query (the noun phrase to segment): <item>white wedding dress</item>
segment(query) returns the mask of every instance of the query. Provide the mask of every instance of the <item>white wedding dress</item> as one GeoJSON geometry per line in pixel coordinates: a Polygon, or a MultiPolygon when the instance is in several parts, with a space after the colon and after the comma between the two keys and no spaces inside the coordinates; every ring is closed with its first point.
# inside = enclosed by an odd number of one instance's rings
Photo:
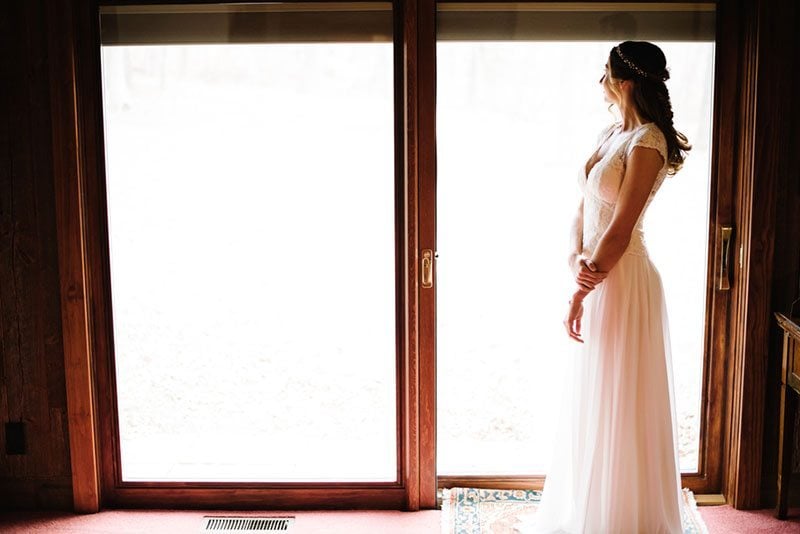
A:
{"type": "Polygon", "coordinates": [[[635,145],[657,149],[665,160],[626,251],[601,284],[585,298],[582,325],[583,344],[576,343],[567,372],[554,451],[537,511],[522,519],[516,530],[522,533],[617,534],[673,534],[682,533],[680,472],[677,451],[677,430],[668,323],[661,277],[648,256],[642,229],[643,216],[666,175],[667,146],[664,136],[654,123],[646,123],[626,133],[618,122],[605,129],[598,138],[598,147],[608,136],[610,144],[603,157],[590,169],[587,179],[583,165],[578,176],[584,199],[583,254],[590,257],[611,220],[624,173],[625,161],[635,145]]]}

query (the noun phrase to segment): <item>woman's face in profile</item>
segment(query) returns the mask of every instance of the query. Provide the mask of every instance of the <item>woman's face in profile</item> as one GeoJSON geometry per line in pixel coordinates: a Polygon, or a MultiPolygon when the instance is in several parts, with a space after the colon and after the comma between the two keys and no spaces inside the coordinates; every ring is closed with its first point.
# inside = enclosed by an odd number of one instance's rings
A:
{"type": "Polygon", "coordinates": [[[611,103],[616,103],[618,99],[616,92],[611,81],[611,76],[610,71],[609,64],[607,61],[604,67],[604,72],[599,82],[602,85],[604,94],[604,101],[611,103]]]}

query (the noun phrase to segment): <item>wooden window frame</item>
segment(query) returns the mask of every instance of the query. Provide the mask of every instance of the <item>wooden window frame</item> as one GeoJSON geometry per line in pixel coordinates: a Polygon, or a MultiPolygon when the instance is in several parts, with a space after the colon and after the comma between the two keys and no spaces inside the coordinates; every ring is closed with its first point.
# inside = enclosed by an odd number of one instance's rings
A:
{"type": "MultiPolygon", "coordinates": [[[[52,0],[47,9],[48,45],[52,84],[53,151],[60,288],[74,506],[78,512],[97,512],[102,506],[253,508],[378,508],[416,510],[437,507],[437,486],[465,483],[503,487],[541,486],[542,479],[519,477],[437,477],[435,450],[435,292],[420,289],[420,250],[435,249],[435,0],[395,0],[395,74],[397,215],[398,329],[398,481],[394,483],[288,484],[210,484],[202,488],[190,483],[120,483],[119,468],[107,450],[116,442],[115,427],[109,417],[117,403],[107,384],[111,373],[109,289],[97,0],[52,0]]],[[[733,250],[741,250],[742,264],[736,263],[732,292],[719,292],[709,287],[707,301],[715,311],[708,319],[706,361],[704,367],[704,386],[701,464],[698,474],[684,476],[684,483],[697,492],[723,493],[735,507],[753,507],[759,498],[764,395],[766,361],[758,355],[767,346],[769,294],[746,282],[754,275],[768,276],[772,266],[774,181],[754,182],[759,166],[757,139],[769,127],[756,119],[758,74],[759,9],[742,0],[718,1],[716,70],[711,203],[718,208],[711,216],[709,248],[717,259],[719,227],[733,223],[737,229],[733,250]],[[761,251],[766,242],[769,254],[751,254],[751,250],[761,251]],[[733,176],[721,187],[720,176],[733,176]]]]}

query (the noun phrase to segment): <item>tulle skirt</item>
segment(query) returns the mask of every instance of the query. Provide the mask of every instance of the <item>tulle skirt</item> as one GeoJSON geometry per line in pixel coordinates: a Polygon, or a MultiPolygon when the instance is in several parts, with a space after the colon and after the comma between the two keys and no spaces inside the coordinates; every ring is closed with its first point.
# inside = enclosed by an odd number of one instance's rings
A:
{"type": "Polygon", "coordinates": [[[518,530],[523,533],[681,534],[681,489],[677,447],[677,429],[668,324],[663,288],[659,273],[648,257],[626,253],[609,273],[608,277],[585,298],[582,326],[583,345],[576,343],[567,372],[554,451],[538,509],[518,530]]]}

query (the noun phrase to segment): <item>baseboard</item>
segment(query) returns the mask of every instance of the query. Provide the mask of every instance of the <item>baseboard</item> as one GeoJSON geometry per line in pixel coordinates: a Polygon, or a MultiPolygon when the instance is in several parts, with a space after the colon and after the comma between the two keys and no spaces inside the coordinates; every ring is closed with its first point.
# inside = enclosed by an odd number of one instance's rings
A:
{"type": "Polygon", "coordinates": [[[7,510],[73,510],[71,478],[67,477],[37,478],[21,478],[0,477],[0,509],[7,510]]]}
{"type": "MultiPolygon", "coordinates": [[[[791,479],[789,489],[789,507],[792,508],[800,507],[800,473],[794,473],[791,479]]],[[[727,504],[723,495],[719,494],[695,494],[694,496],[698,506],[711,506],[727,504]]],[[[765,487],[762,486],[762,504],[762,508],[772,508],[777,506],[777,492],[776,483],[765,487]]]]}
{"type": "MultiPolygon", "coordinates": [[[[772,507],[777,505],[777,479],[767,484],[762,484],[762,498],[761,500],[765,507],[772,507]]],[[[789,507],[791,508],[800,507],[800,473],[792,473],[789,489],[789,507]]]]}

